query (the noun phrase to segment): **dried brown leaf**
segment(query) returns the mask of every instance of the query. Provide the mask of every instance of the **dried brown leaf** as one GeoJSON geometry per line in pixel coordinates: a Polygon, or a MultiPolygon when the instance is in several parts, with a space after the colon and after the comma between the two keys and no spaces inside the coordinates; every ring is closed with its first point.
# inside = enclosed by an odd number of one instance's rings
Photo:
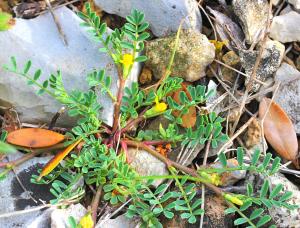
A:
{"type": "Polygon", "coordinates": [[[288,160],[293,160],[297,157],[298,151],[298,145],[296,133],[293,125],[290,119],[283,109],[277,104],[268,98],[263,98],[259,106],[259,117],[261,120],[266,116],[263,123],[264,133],[267,140],[278,154],[282,157],[288,160]],[[270,109],[268,110],[269,105],[270,109]]]}
{"type": "Polygon", "coordinates": [[[52,146],[64,140],[64,135],[49,130],[37,128],[24,128],[9,133],[7,137],[7,143],[8,141],[11,145],[12,144],[25,147],[36,148],[40,148],[52,146]]]}
{"type": "MultiPolygon", "coordinates": [[[[182,127],[186,128],[190,128],[195,126],[197,117],[196,116],[196,108],[197,107],[193,106],[189,108],[189,112],[186,114],[182,115],[182,127]]],[[[176,102],[180,104],[180,100],[179,95],[181,91],[184,91],[189,99],[191,100],[191,97],[187,89],[187,87],[189,84],[190,83],[183,82],[182,84],[182,88],[176,91],[172,96],[172,97],[176,102]]],[[[174,111],[173,113],[177,118],[180,114],[180,112],[178,111],[174,111]]]]}

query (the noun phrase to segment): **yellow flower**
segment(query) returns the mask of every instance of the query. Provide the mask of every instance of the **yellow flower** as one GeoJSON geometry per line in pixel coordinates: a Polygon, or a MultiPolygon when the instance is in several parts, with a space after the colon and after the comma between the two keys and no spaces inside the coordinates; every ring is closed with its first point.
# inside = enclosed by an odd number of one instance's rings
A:
{"type": "Polygon", "coordinates": [[[154,107],[154,109],[157,113],[164,112],[167,108],[167,104],[163,102],[159,102],[158,96],[156,96],[155,99],[155,103],[156,103],[154,107]]]}
{"type": "Polygon", "coordinates": [[[219,175],[215,173],[209,174],[203,171],[202,170],[199,174],[208,181],[213,184],[217,186],[221,184],[222,183],[219,175]]]}
{"type": "Polygon", "coordinates": [[[212,174],[211,175],[211,179],[210,179],[212,184],[216,185],[217,186],[218,186],[222,183],[220,179],[220,176],[218,174],[214,173],[212,174]]]}
{"type": "Polygon", "coordinates": [[[156,96],[155,99],[155,105],[144,114],[145,117],[148,118],[160,115],[161,114],[167,109],[167,104],[163,102],[159,102],[158,96],[156,96]]]}
{"type": "Polygon", "coordinates": [[[121,57],[123,58],[119,61],[123,64],[123,66],[127,68],[131,66],[131,64],[132,66],[134,62],[134,58],[133,55],[129,54],[125,54],[121,57]]]}
{"type": "Polygon", "coordinates": [[[94,224],[91,214],[92,213],[88,213],[82,217],[79,223],[80,224],[82,228],[93,228],[94,224]]]}
{"type": "Polygon", "coordinates": [[[243,201],[241,200],[237,197],[230,194],[224,194],[224,198],[229,201],[237,205],[241,206],[243,205],[243,201]]]}

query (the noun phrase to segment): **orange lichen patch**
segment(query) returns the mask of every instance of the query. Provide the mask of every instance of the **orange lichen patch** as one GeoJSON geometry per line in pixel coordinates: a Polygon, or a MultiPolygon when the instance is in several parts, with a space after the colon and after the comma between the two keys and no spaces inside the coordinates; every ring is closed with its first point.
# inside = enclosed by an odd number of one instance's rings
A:
{"type": "Polygon", "coordinates": [[[47,163],[42,170],[42,172],[41,172],[38,180],[39,180],[44,176],[48,175],[60,162],[61,161],[79,144],[82,140],[83,139],[80,139],[74,143],[70,145],[64,150],[60,152],[47,163]]]}
{"type": "Polygon", "coordinates": [[[52,146],[64,140],[64,135],[49,130],[37,128],[24,128],[14,131],[10,132],[7,137],[7,141],[8,143],[20,146],[32,148],[40,148],[52,146]]]}
{"type": "Polygon", "coordinates": [[[288,160],[295,160],[298,154],[298,145],[297,136],[293,125],[290,119],[283,109],[277,104],[268,98],[264,98],[260,103],[259,110],[259,117],[262,121],[265,115],[265,118],[263,122],[263,126],[264,134],[267,140],[279,155],[284,158],[288,160]]]}
{"type": "MultiPolygon", "coordinates": [[[[190,128],[195,126],[196,122],[196,107],[192,106],[191,108],[190,106],[188,113],[182,115],[182,126],[186,128],[190,128]]],[[[187,89],[187,86],[191,83],[183,82],[182,84],[182,88],[178,90],[173,93],[172,97],[176,102],[180,104],[180,100],[179,95],[181,91],[184,91],[189,99],[192,100],[192,99],[187,89]]],[[[177,118],[180,114],[180,111],[174,111],[173,113],[177,118]]]]}
{"type": "Polygon", "coordinates": [[[170,152],[171,148],[171,144],[169,143],[164,146],[162,145],[159,145],[155,148],[157,152],[158,152],[164,156],[165,157],[167,157],[167,153],[170,152]]]}

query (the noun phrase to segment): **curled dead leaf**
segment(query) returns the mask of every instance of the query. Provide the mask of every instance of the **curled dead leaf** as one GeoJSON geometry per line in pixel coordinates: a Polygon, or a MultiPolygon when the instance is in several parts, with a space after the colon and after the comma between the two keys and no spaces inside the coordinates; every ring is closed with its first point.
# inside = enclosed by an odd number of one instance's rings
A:
{"type": "MultiPolygon", "coordinates": [[[[196,116],[196,108],[197,107],[193,106],[189,108],[189,112],[183,115],[182,116],[182,127],[186,128],[190,128],[195,126],[197,117],[196,116]]],[[[184,91],[189,99],[191,100],[191,97],[187,89],[187,86],[191,83],[183,82],[182,84],[182,88],[178,90],[173,93],[172,97],[176,102],[180,104],[180,100],[179,95],[181,91],[184,91]]],[[[174,111],[173,113],[177,118],[180,114],[180,112],[178,111],[174,111]]]]}
{"type": "Polygon", "coordinates": [[[24,128],[14,131],[10,132],[7,137],[7,141],[8,143],[20,146],[32,148],[40,148],[52,146],[64,140],[64,135],[49,130],[38,128],[24,128]]]}
{"type": "Polygon", "coordinates": [[[38,181],[44,176],[48,175],[67,155],[83,140],[81,138],[74,143],[70,145],[64,150],[55,155],[43,168],[38,179],[38,181]]]}
{"type": "Polygon", "coordinates": [[[296,133],[293,125],[290,119],[283,109],[277,104],[268,98],[263,98],[259,106],[259,117],[261,120],[266,116],[263,123],[264,133],[266,139],[280,156],[288,160],[293,160],[297,158],[298,152],[298,145],[296,133]],[[268,109],[269,105],[270,106],[269,111],[268,109]]]}

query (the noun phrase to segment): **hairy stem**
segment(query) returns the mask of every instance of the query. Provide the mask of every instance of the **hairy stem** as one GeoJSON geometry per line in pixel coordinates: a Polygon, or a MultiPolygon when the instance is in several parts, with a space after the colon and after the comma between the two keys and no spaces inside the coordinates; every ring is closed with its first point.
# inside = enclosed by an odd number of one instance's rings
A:
{"type": "Polygon", "coordinates": [[[117,96],[117,101],[115,102],[114,109],[114,115],[113,122],[112,133],[114,134],[118,128],[119,124],[120,110],[122,102],[123,92],[125,85],[126,80],[123,77],[121,72],[123,71],[119,68],[118,67],[118,72],[120,84],[119,85],[117,96]]]}
{"type": "Polygon", "coordinates": [[[99,186],[95,195],[91,204],[91,208],[92,218],[94,223],[94,227],[95,226],[97,218],[97,211],[99,204],[102,191],[102,186],[99,186]]]}

